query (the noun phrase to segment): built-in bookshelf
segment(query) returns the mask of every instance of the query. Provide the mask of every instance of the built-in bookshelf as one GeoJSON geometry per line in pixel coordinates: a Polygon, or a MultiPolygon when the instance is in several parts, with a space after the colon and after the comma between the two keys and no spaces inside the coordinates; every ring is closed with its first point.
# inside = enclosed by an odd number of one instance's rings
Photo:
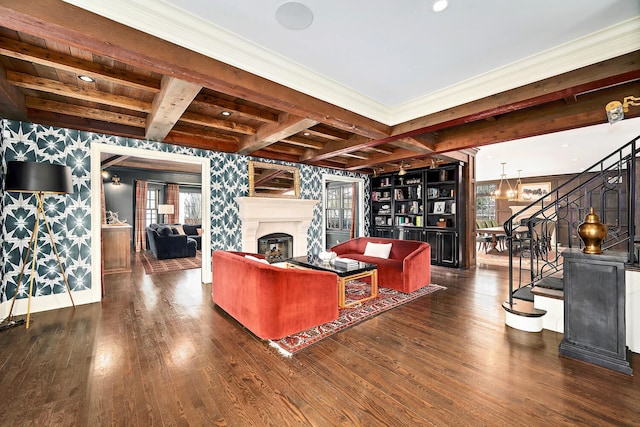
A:
{"type": "Polygon", "coordinates": [[[463,165],[455,163],[432,168],[409,170],[403,176],[396,173],[372,177],[371,210],[371,236],[424,241],[432,245],[432,264],[456,267],[460,265],[464,243],[464,230],[465,226],[464,209],[459,209],[463,200],[464,184],[461,180],[461,170],[463,165]]]}

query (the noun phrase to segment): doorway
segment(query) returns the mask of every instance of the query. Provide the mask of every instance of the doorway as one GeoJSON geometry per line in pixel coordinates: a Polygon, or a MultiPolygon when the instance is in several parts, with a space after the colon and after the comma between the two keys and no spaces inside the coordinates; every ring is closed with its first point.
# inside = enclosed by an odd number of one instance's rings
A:
{"type": "Polygon", "coordinates": [[[340,242],[364,235],[364,180],[360,178],[343,177],[332,175],[323,175],[322,181],[323,189],[323,246],[325,250],[340,242]]]}
{"type": "MultiPolygon", "coordinates": [[[[102,205],[100,193],[101,171],[101,153],[107,153],[116,155],[131,156],[152,160],[161,160],[200,165],[202,195],[201,199],[202,225],[202,230],[210,230],[210,205],[209,201],[211,197],[210,180],[210,159],[206,157],[199,157],[121,146],[117,146],[98,143],[91,143],[91,212],[92,262],[92,291],[96,292],[96,301],[101,300],[101,267],[102,257],[100,235],[102,218],[101,211],[102,205]]],[[[204,261],[209,257],[202,256],[201,277],[202,282],[207,283],[211,282],[211,267],[209,263],[204,261]]],[[[202,233],[202,253],[211,253],[211,238],[210,233],[202,233]]]]}

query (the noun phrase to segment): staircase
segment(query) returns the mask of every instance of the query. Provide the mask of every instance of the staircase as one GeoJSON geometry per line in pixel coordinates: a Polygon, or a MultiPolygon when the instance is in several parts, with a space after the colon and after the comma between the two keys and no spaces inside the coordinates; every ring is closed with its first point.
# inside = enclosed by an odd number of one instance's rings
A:
{"type": "Polygon", "coordinates": [[[639,268],[638,257],[640,238],[636,236],[636,187],[640,170],[638,163],[640,135],[591,167],[516,213],[504,223],[509,254],[509,296],[502,306],[506,310],[505,323],[515,328],[536,333],[544,328],[563,332],[562,305],[563,292],[562,269],[563,265],[562,251],[568,248],[582,248],[583,244],[577,233],[578,226],[583,222],[591,207],[607,227],[608,233],[601,249],[628,252],[628,268],[639,268]],[[516,223],[516,218],[521,218],[523,212],[535,212],[516,223]],[[514,266],[520,267],[518,277],[514,274],[514,266]]]}

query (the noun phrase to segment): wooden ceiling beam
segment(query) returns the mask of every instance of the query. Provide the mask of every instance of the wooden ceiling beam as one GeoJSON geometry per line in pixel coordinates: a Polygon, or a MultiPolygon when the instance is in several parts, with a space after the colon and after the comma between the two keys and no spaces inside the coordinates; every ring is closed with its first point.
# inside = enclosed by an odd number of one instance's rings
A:
{"type": "Polygon", "coordinates": [[[330,140],[335,141],[342,141],[346,140],[350,137],[350,133],[341,130],[329,128],[325,126],[318,125],[308,129],[306,131],[311,135],[330,140]]]}
{"type": "Polygon", "coordinates": [[[131,138],[140,139],[144,139],[144,128],[137,127],[80,117],[65,115],[58,112],[51,112],[42,110],[28,109],[29,120],[35,123],[59,127],[104,134],[131,138]]]}
{"type": "Polygon", "coordinates": [[[175,125],[202,88],[201,86],[179,79],[167,76],[163,76],[161,82],[161,91],[155,97],[152,104],[152,110],[148,116],[145,137],[150,140],[163,141],[164,139],[175,125]]]}
{"type": "Polygon", "coordinates": [[[224,120],[216,119],[212,117],[200,114],[188,112],[185,112],[182,116],[179,121],[182,122],[199,125],[246,135],[252,135],[256,134],[256,130],[254,127],[237,123],[230,120],[224,120]]]}
{"type": "Polygon", "coordinates": [[[6,72],[8,82],[15,86],[68,97],[131,110],[148,113],[151,111],[152,107],[151,103],[127,97],[62,83],[57,81],[12,71],[6,72]]]}
{"type": "Polygon", "coordinates": [[[266,124],[260,127],[255,135],[246,136],[241,139],[238,149],[238,153],[243,154],[248,154],[262,149],[281,140],[317,124],[315,120],[296,116],[288,114],[282,114],[278,123],[272,123],[266,124]]]}
{"type": "Polygon", "coordinates": [[[17,2],[13,0],[0,0],[0,25],[38,37],[66,44],[164,75],[188,81],[210,89],[295,115],[369,138],[381,138],[391,134],[391,127],[256,75],[126,26],[58,0],[31,0],[27,2],[17,2]]]}
{"type": "Polygon", "coordinates": [[[424,153],[428,153],[433,152],[435,148],[435,144],[429,144],[429,146],[421,141],[411,137],[406,137],[390,142],[389,144],[396,147],[402,148],[424,154],[424,153]]]}
{"type": "Polygon", "coordinates": [[[232,115],[241,117],[246,119],[262,121],[263,122],[278,122],[278,114],[268,111],[216,97],[211,95],[200,93],[195,99],[193,103],[194,107],[203,107],[205,108],[214,106],[227,111],[232,112],[232,115]]]}
{"type": "Polygon", "coordinates": [[[292,136],[287,138],[282,139],[281,142],[301,147],[314,149],[319,150],[323,148],[324,144],[322,143],[301,138],[292,136]]]}
{"type": "Polygon", "coordinates": [[[116,165],[130,157],[127,155],[114,155],[101,162],[101,168],[105,169],[106,168],[116,165]]]}
{"type": "MultiPolygon", "coordinates": [[[[621,99],[630,93],[637,92],[640,87],[637,83],[630,83],[578,96],[576,103],[566,104],[562,99],[555,102],[524,110],[502,115],[493,123],[481,121],[440,131],[438,135],[437,151],[442,153],[508,141],[567,130],[591,125],[608,123],[604,106],[612,100],[621,99]]],[[[625,113],[625,117],[640,117],[640,109],[629,109],[629,113],[625,113]]]]}
{"type": "Polygon", "coordinates": [[[351,161],[345,167],[346,170],[354,171],[362,169],[369,168],[385,163],[389,163],[398,162],[411,159],[416,158],[416,152],[414,151],[403,149],[398,149],[391,154],[380,154],[372,156],[365,160],[351,161]]]}
{"type": "Polygon", "coordinates": [[[148,77],[134,74],[127,71],[105,66],[101,64],[39,47],[15,40],[0,36],[0,55],[4,55],[9,57],[82,75],[86,75],[95,79],[103,79],[118,84],[156,93],[160,91],[160,80],[148,77]]]}
{"type": "Polygon", "coordinates": [[[345,141],[335,141],[325,144],[324,148],[314,153],[307,153],[307,157],[302,158],[299,160],[307,163],[311,163],[331,158],[335,156],[349,153],[359,151],[368,146],[369,138],[356,135],[345,141]]]}
{"type": "Polygon", "coordinates": [[[136,127],[145,128],[146,124],[146,118],[92,108],[38,98],[30,97],[26,97],[26,106],[31,109],[46,111],[96,120],[136,127]]]}
{"type": "Polygon", "coordinates": [[[165,143],[170,143],[183,146],[215,151],[231,153],[236,152],[238,138],[229,136],[215,135],[203,130],[177,125],[171,131],[164,140],[165,143]]]}
{"type": "Polygon", "coordinates": [[[27,108],[24,94],[8,81],[6,75],[6,71],[0,63],[0,117],[4,117],[16,120],[28,121],[27,108]]]}
{"type": "Polygon", "coordinates": [[[488,118],[573,96],[599,89],[635,80],[640,79],[640,54],[636,51],[625,55],[584,67],[572,71],[474,101],[402,123],[393,127],[392,134],[397,137],[404,136],[412,136],[488,118]]]}

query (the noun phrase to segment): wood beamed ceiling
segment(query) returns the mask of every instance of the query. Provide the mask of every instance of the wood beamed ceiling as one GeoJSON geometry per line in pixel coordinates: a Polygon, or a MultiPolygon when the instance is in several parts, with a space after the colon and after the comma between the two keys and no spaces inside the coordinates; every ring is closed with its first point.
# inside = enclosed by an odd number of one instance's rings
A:
{"type": "MultiPolygon", "coordinates": [[[[640,54],[635,52],[393,126],[383,124],[273,82],[119,24],[57,0],[35,0],[27,2],[0,0],[0,117],[121,136],[161,141],[185,146],[368,173],[374,169],[397,170],[402,162],[413,168],[427,166],[434,159],[467,161],[475,147],[607,122],[604,105],[610,101],[640,94],[640,54]],[[90,76],[95,82],[83,82],[78,76],[90,76]]],[[[627,117],[640,116],[640,108],[628,111],[627,117]]]]}

